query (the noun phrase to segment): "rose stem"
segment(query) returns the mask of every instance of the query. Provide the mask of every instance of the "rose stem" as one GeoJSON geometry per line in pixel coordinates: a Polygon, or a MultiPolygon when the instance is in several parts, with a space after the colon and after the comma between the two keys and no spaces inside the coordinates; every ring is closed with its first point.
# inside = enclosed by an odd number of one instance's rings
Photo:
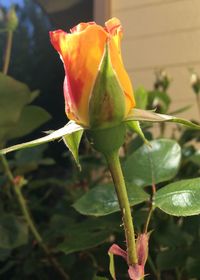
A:
{"type": "Polygon", "coordinates": [[[122,214],[122,218],[124,226],[126,241],[127,248],[128,264],[130,265],[134,265],[138,263],[136,248],[135,237],[133,222],[131,212],[130,206],[129,202],[125,183],[119,159],[118,151],[116,151],[108,155],[105,155],[107,160],[108,166],[111,173],[112,177],[115,187],[118,199],[118,200],[122,214]]]}

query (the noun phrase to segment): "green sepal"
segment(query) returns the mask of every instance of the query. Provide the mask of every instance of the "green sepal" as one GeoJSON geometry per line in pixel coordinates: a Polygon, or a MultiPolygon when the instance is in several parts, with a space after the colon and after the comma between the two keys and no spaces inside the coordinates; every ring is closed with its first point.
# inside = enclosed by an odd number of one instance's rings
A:
{"type": "Polygon", "coordinates": [[[200,126],[187,120],[164,114],[154,113],[156,112],[144,110],[138,109],[132,109],[130,113],[126,118],[124,121],[126,122],[131,120],[134,121],[138,121],[157,122],[171,122],[181,124],[188,127],[192,129],[200,129],[200,126]]]}
{"type": "Polygon", "coordinates": [[[57,130],[50,133],[50,134],[32,141],[27,142],[20,144],[15,145],[4,149],[0,150],[0,154],[6,154],[6,153],[21,149],[26,148],[32,147],[58,139],[70,134],[75,133],[73,132],[82,130],[83,132],[83,127],[82,127],[74,122],[75,121],[70,121],[63,127],[57,130]]]}
{"type": "Polygon", "coordinates": [[[86,131],[87,137],[91,145],[98,151],[104,154],[105,155],[107,155],[117,150],[123,145],[125,137],[126,131],[126,127],[124,123],[121,123],[120,125],[113,127],[104,129],[90,130],[86,131]]]}
{"type": "Polygon", "coordinates": [[[109,270],[113,280],[116,280],[115,268],[114,259],[114,255],[112,253],[108,252],[109,258],[109,270]]]}
{"type": "Polygon", "coordinates": [[[144,134],[140,126],[140,125],[139,121],[129,121],[125,124],[127,124],[128,128],[139,135],[146,145],[147,144],[149,146],[151,146],[148,140],[146,139],[144,134]]]}
{"type": "Polygon", "coordinates": [[[89,114],[90,128],[92,129],[101,128],[105,128],[115,126],[122,122],[124,118],[125,112],[125,99],[124,92],[121,86],[115,71],[113,68],[110,56],[109,43],[106,43],[104,53],[100,64],[96,79],[92,90],[91,97],[89,103],[89,114]]]}
{"type": "Polygon", "coordinates": [[[68,134],[62,137],[65,144],[68,148],[72,154],[75,161],[79,169],[81,170],[81,166],[79,160],[79,147],[81,139],[83,134],[83,130],[78,130],[80,131],[76,131],[70,134],[68,134]]]}

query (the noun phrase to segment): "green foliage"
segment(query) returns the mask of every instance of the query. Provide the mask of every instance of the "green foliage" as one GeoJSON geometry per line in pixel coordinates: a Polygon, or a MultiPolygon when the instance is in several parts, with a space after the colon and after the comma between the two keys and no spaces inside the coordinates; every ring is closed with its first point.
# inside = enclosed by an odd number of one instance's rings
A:
{"type": "Polygon", "coordinates": [[[69,134],[65,136],[63,136],[63,140],[66,145],[72,154],[76,163],[79,168],[80,169],[81,169],[78,152],[81,139],[83,134],[83,130],[79,130],[71,134],[69,134]]]}
{"type": "Polygon", "coordinates": [[[0,98],[1,102],[0,107],[0,146],[4,146],[5,142],[11,139],[24,136],[35,130],[37,128],[45,123],[50,119],[50,115],[43,109],[37,106],[27,105],[34,100],[38,93],[35,91],[31,92],[27,85],[1,73],[0,74],[0,98]]]}
{"type": "Polygon", "coordinates": [[[10,140],[16,138],[22,137],[30,133],[45,123],[50,119],[50,117],[49,112],[48,114],[46,110],[37,106],[31,105],[27,105],[29,106],[25,106],[22,111],[19,119],[15,127],[14,126],[8,135],[9,139],[10,140]]]}
{"type": "MultiPolygon", "coordinates": [[[[77,201],[75,202],[73,206],[76,210],[82,214],[87,215],[102,216],[110,214],[117,211],[120,211],[119,207],[116,193],[113,185],[109,184],[105,185],[100,185],[94,188],[89,191],[77,201]]],[[[136,185],[131,184],[127,184],[127,187],[130,205],[133,206],[141,203],[148,200],[149,196],[149,195],[136,185]]]]}
{"type": "Polygon", "coordinates": [[[64,230],[64,239],[62,243],[60,243],[56,246],[56,250],[63,252],[66,254],[69,254],[73,252],[78,252],[92,248],[93,248],[103,243],[108,242],[109,242],[109,235],[110,237],[113,232],[115,232],[117,227],[118,227],[118,223],[113,223],[110,218],[106,220],[107,219],[94,219],[91,218],[84,221],[77,223],[72,222],[72,223],[67,225],[67,228],[65,232],[64,230]]]}
{"type": "Polygon", "coordinates": [[[28,229],[27,225],[22,217],[18,217],[14,215],[10,214],[5,214],[1,216],[0,221],[0,248],[3,249],[14,249],[23,245],[27,243],[28,241],[28,229]]]}
{"type": "Polygon", "coordinates": [[[152,184],[152,183],[156,184],[162,182],[167,181],[175,177],[178,171],[180,163],[181,157],[181,149],[177,142],[173,140],[163,139],[155,140],[149,142],[150,146],[144,145],[138,149],[133,153],[127,157],[127,159],[124,163],[123,167],[125,177],[128,182],[132,182],[137,185],[142,186],[147,186],[152,184]]]}
{"type": "Polygon", "coordinates": [[[95,280],[109,280],[107,278],[103,277],[96,276],[92,279],[95,280]]]}
{"type": "Polygon", "coordinates": [[[159,113],[166,113],[168,111],[170,103],[171,103],[171,99],[170,99],[169,95],[165,94],[167,93],[165,92],[154,90],[149,92],[149,97],[148,104],[150,103],[152,107],[156,107],[159,106],[159,113]]]}
{"type": "MultiPolygon", "coordinates": [[[[35,145],[39,141],[44,143],[52,140],[62,138],[79,165],[78,150],[80,146],[82,168],[83,172],[79,174],[70,163],[69,152],[65,161],[64,168],[57,166],[55,160],[46,155],[48,144],[17,151],[9,162],[15,174],[26,175],[27,185],[23,189],[34,218],[44,239],[72,279],[102,280],[109,278],[109,258],[107,254],[109,248],[116,239],[124,245],[124,237],[116,194],[113,186],[109,177],[105,180],[105,175],[106,166],[104,160],[100,159],[98,154],[94,154],[92,160],[89,156],[88,143],[84,141],[80,142],[83,132],[82,128],[72,122],[58,131],[52,132],[38,140],[26,143],[25,147],[30,147],[35,145]],[[67,161],[68,168],[66,173],[65,166],[67,161]]],[[[144,144],[136,137],[127,141],[124,147],[124,155],[122,159],[124,174],[127,184],[130,203],[134,208],[134,221],[138,232],[142,231],[148,215],[148,209],[151,198],[150,187],[145,192],[143,187],[154,185],[157,189],[153,198],[154,211],[152,217],[150,227],[153,231],[150,240],[150,253],[157,271],[167,280],[169,276],[174,280],[178,279],[178,275],[184,274],[188,277],[197,277],[199,272],[198,263],[199,259],[198,248],[199,220],[188,220],[196,217],[185,218],[171,217],[163,212],[176,216],[187,216],[199,213],[198,190],[199,179],[177,181],[186,176],[193,177],[200,168],[199,159],[199,151],[186,145],[193,137],[198,140],[198,132],[190,134],[191,130],[185,130],[180,137],[181,148],[176,140],[160,139],[149,141],[149,145],[144,144]]],[[[2,171],[0,181],[2,198],[0,197],[3,212],[1,225],[2,243],[0,250],[0,259],[4,264],[0,272],[3,277],[15,273],[17,280],[22,276],[30,278],[41,274],[44,280],[52,274],[51,267],[43,264],[44,254],[38,247],[32,247],[33,238],[23,220],[19,215],[19,209],[16,202],[11,206],[8,183],[2,171]],[[18,261],[22,256],[25,260],[23,264],[19,269],[18,261]],[[4,213],[9,204],[8,213],[4,213]]],[[[18,104],[18,119],[17,123],[4,139],[9,139],[27,134],[48,119],[48,114],[43,109],[29,104],[36,96],[38,92],[30,93],[26,86],[20,83],[20,87],[28,91],[18,104]]],[[[120,260],[116,259],[115,273],[126,280],[127,269],[120,260]]],[[[148,131],[149,127],[144,127],[144,136],[139,128],[140,137],[152,138],[151,132],[148,131]]],[[[153,271],[148,265],[145,272],[153,275],[153,271]]],[[[9,122],[14,122],[15,118],[8,116],[9,122]]],[[[22,143],[17,149],[25,146],[22,143]]]]}
{"type": "Polygon", "coordinates": [[[200,202],[199,204],[200,196],[200,187],[199,189],[200,180],[199,178],[195,178],[197,179],[184,180],[172,183],[168,185],[157,191],[156,195],[155,196],[155,206],[159,208],[163,211],[171,215],[178,216],[187,216],[196,215],[200,214],[200,202]]]}
{"type": "Polygon", "coordinates": [[[188,253],[186,249],[181,249],[183,248],[179,249],[167,250],[159,253],[156,259],[156,263],[159,269],[162,270],[169,270],[175,268],[182,268],[180,267],[184,266],[185,260],[187,256],[188,253]]]}
{"type": "MultiPolygon", "coordinates": [[[[72,122],[68,125],[37,140],[15,146],[11,150],[27,147],[30,149],[19,150],[9,157],[9,164],[14,175],[25,176],[27,183],[22,190],[32,216],[40,233],[52,254],[69,275],[69,279],[104,280],[109,279],[109,258],[107,253],[111,245],[117,240],[125,250],[123,227],[116,195],[104,161],[97,153],[92,152],[87,142],[81,140],[83,129],[72,122]],[[79,166],[78,149],[80,153],[82,167],[82,173],[78,173],[71,162],[69,153],[63,153],[61,163],[50,156],[51,152],[48,148],[48,144],[33,148],[34,145],[62,138],[79,166]]],[[[152,230],[150,241],[150,259],[145,271],[150,279],[174,280],[199,278],[200,273],[199,262],[200,241],[199,243],[200,223],[199,216],[184,217],[200,214],[199,201],[200,154],[197,144],[193,145],[192,141],[200,142],[199,132],[187,128],[179,130],[180,134],[175,140],[157,139],[150,142],[150,146],[144,145],[141,140],[130,133],[122,149],[122,158],[124,173],[126,179],[130,203],[133,207],[133,215],[136,228],[138,233],[143,231],[152,203],[153,211],[148,230],[152,230]]],[[[47,257],[29,230],[8,179],[0,165],[0,259],[1,263],[0,272],[0,279],[40,279],[44,280],[55,279],[59,277],[53,268],[47,257]]],[[[0,146],[5,146],[8,141],[27,135],[42,125],[50,119],[50,115],[42,108],[30,104],[38,95],[38,91],[31,91],[27,85],[1,73],[0,74],[0,146]]],[[[168,113],[171,101],[167,93],[170,82],[166,74],[160,73],[152,90],[148,91],[141,86],[135,93],[137,108],[127,124],[132,131],[136,131],[143,140],[152,138],[150,127],[144,126],[144,135],[137,120],[160,121],[168,121],[185,124],[192,128],[191,122],[169,116],[162,116],[152,111],[146,112],[145,117],[141,117],[142,110],[157,108],[157,112],[168,113]]],[[[23,65],[32,65],[33,73],[42,80],[41,71],[35,71],[38,67],[37,61],[43,69],[50,82],[48,72],[49,68],[45,62],[42,54],[47,48],[32,50],[28,42],[29,38],[28,32],[23,32],[22,39],[18,43],[23,52],[27,47],[33,60],[27,61],[22,58],[23,65]]],[[[35,37],[34,44],[38,46],[39,41],[44,39],[44,31],[40,13],[36,12],[31,14],[37,28],[43,31],[38,35],[33,31],[35,37]]],[[[118,279],[127,279],[127,266],[116,258],[115,270],[118,279]]],[[[21,68],[17,66],[18,73],[26,81],[31,80],[29,76],[21,72],[21,68]]],[[[160,133],[163,137],[165,130],[165,124],[161,122],[160,133]]],[[[189,107],[177,109],[175,113],[180,113],[189,107]]],[[[103,146],[110,141],[109,137],[103,141],[103,146]]],[[[111,275],[115,266],[111,260],[111,275]]],[[[18,56],[16,56],[17,65],[20,65],[18,56]]],[[[48,94],[45,98],[50,102],[48,94]]]]}
{"type": "Polygon", "coordinates": [[[137,108],[143,109],[147,109],[146,108],[148,104],[148,96],[149,94],[147,90],[143,87],[139,87],[139,89],[138,87],[134,93],[136,104],[137,108]]]}
{"type": "Polygon", "coordinates": [[[16,173],[19,174],[23,175],[27,173],[31,172],[38,169],[40,165],[41,166],[50,166],[55,164],[55,161],[51,158],[45,157],[44,159],[44,153],[47,148],[47,145],[41,145],[43,146],[34,147],[30,149],[16,151],[14,158],[11,163],[16,170],[16,173]]]}

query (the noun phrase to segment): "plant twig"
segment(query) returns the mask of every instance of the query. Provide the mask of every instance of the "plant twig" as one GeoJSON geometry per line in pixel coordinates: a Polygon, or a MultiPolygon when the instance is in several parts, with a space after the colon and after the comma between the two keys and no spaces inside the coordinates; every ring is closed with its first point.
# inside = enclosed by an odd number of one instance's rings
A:
{"type": "Polygon", "coordinates": [[[10,62],[11,52],[12,47],[13,31],[9,30],[7,33],[7,39],[6,46],[5,50],[4,59],[3,71],[2,71],[5,75],[7,74],[10,62]]]}
{"type": "Polygon", "coordinates": [[[154,209],[153,205],[154,203],[154,198],[156,191],[156,186],[153,182],[152,184],[152,193],[151,198],[149,202],[150,203],[149,210],[146,222],[144,228],[144,233],[147,233],[148,231],[148,229],[150,222],[154,209]]]}
{"type": "Polygon", "coordinates": [[[147,233],[148,231],[149,224],[153,213],[153,209],[152,204],[151,202],[151,206],[150,206],[147,218],[144,228],[144,233],[147,233]]]}
{"type": "Polygon", "coordinates": [[[62,279],[69,280],[69,277],[65,272],[56,259],[52,256],[50,251],[48,247],[44,243],[42,238],[36,227],[30,214],[25,200],[21,191],[21,187],[22,187],[19,182],[18,184],[12,173],[9,166],[7,161],[4,155],[0,155],[0,158],[6,175],[11,184],[16,195],[22,212],[31,232],[41,248],[42,248],[45,253],[46,254],[49,261],[54,267],[58,273],[62,276],[62,279]]]}
{"type": "Polygon", "coordinates": [[[135,236],[133,223],[132,219],[130,206],[129,202],[125,183],[119,159],[119,156],[117,151],[116,151],[111,154],[107,155],[106,156],[106,157],[108,164],[109,169],[111,173],[112,177],[115,187],[119,203],[122,214],[125,233],[126,239],[127,248],[128,264],[130,265],[134,265],[138,263],[137,253],[136,249],[135,236]]]}

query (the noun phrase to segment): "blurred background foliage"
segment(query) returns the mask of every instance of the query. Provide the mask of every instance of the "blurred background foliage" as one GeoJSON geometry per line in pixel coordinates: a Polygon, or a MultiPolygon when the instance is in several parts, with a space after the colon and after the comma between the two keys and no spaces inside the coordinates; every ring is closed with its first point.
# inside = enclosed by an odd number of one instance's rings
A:
{"type": "MultiPolygon", "coordinates": [[[[14,42],[12,49],[9,71],[9,75],[22,82],[28,85],[31,91],[35,90],[39,90],[41,94],[35,99],[34,104],[42,107],[48,111],[52,116],[51,120],[48,124],[43,126],[44,131],[50,127],[55,129],[62,126],[66,123],[66,117],[63,108],[63,95],[62,93],[64,72],[62,64],[50,43],[49,38],[49,31],[59,28],[63,28],[64,30],[68,30],[73,26],[77,24],[80,20],[85,21],[89,21],[93,20],[93,4],[91,0],[81,1],[68,1],[72,2],[71,6],[65,5],[61,11],[51,12],[49,15],[42,5],[42,2],[49,4],[44,1],[20,0],[12,1],[8,0],[3,0],[0,4],[2,5],[1,10],[4,11],[10,7],[12,3],[16,3],[16,10],[19,22],[16,30],[14,33],[14,42]]],[[[3,55],[5,47],[6,37],[6,33],[1,33],[0,40],[0,70],[3,66],[3,55]]],[[[59,145],[54,149],[53,153],[61,160],[59,156],[60,152],[59,145]]],[[[58,1],[54,9],[60,5],[66,1],[58,1]]],[[[28,139],[29,139],[40,134],[34,134],[29,136],[28,139]]],[[[0,22],[0,26],[4,25],[3,17],[0,22]]]]}
{"type": "MultiPolygon", "coordinates": [[[[63,144],[55,143],[15,152],[8,157],[9,165],[16,180],[23,180],[18,191],[14,191],[12,184],[8,179],[2,167],[0,168],[0,279],[6,280],[38,279],[70,279],[101,280],[110,279],[108,249],[115,241],[124,248],[124,235],[116,195],[103,158],[91,149],[84,137],[80,147],[80,160],[82,171],[78,170],[70,154],[63,144]],[[38,243],[18,204],[19,194],[27,205],[42,239],[42,243],[38,243]],[[56,259],[59,264],[65,271],[65,277],[58,273],[58,264],[53,263],[52,258],[56,259]],[[45,251],[41,244],[46,244],[45,251]]],[[[153,136],[152,127],[143,122],[142,127],[146,137],[151,142],[151,149],[145,145],[138,136],[129,131],[124,145],[121,150],[121,157],[125,178],[127,183],[130,202],[133,207],[133,214],[138,234],[146,227],[150,211],[153,213],[148,229],[152,231],[150,239],[150,252],[146,270],[147,279],[174,280],[199,279],[200,273],[199,216],[194,216],[200,211],[199,179],[192,179],[199,177],[200,169],[199,132],[175,126],[169,131],[164,123],[160,125],[158,138],[153,136]],[[189,190],[193,195],[187,196],[189,190]]],[[[56,26],[56,18],[50,19],[35,1],[21,1],[16,7],[19,24],[14,34],[11,61],[8,74],[0,73],[0,141],[1,147],[40,135],[42,130],[57,128],[66,123],[62,94],[63,72],[61,63],[49,43],[48,31],[56,26]]],[[[155,82],[150,90],[140,87],[135,93],[138,108],[147,109],[155,108],[162,113],[170,113],[171,101],[167,93],[171,80],[163,69],[155,74],[155,82]]],[[[116,258],[117,279],[127,279],[127,268],[123,260],[116,258]]],[[[1,68],[3,68],[6,37],[7,32],[1,32],[0,37],[1,68]]],[[[197,73],[192,73],[191,84],[198,98],[199,92],[199,78],[197,73]]],[[[92,8],[88,6],[88,14],[80,19],[87,21],[92,19],[92,8]]],[[[77,23],[72,17],[65,30],[77,23]]],[[[2,15],[7,13],[8,5],[1,6],[2,15]]],[[[5,18],[2,16],[1,29],[5,28],[5,18]]],[[[178,108],[174,114],[188,109],[186,108],[178,108]]]]}

